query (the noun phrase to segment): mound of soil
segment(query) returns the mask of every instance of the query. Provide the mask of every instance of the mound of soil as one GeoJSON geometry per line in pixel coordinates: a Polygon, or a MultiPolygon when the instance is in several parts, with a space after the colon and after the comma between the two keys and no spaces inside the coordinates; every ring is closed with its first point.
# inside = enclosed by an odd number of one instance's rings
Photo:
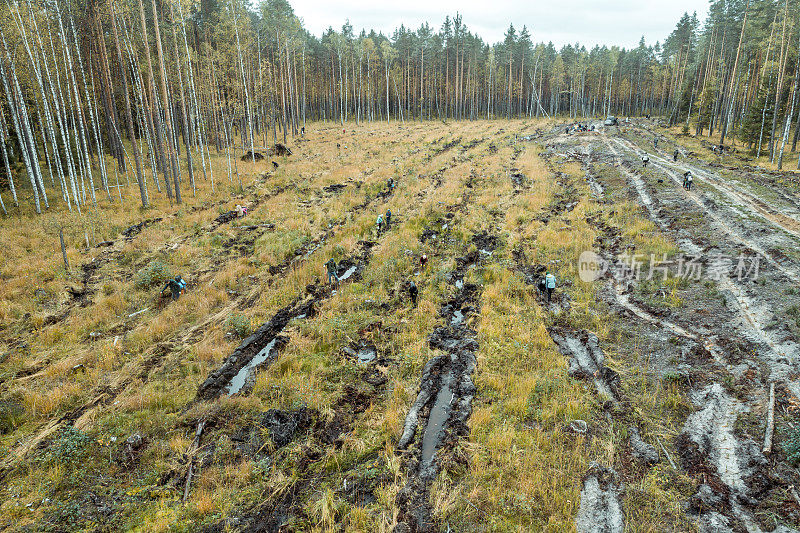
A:
{"type": "Polygon", "coordinates": [[[218,217],[214,219],[214,223],[220,225],[225,224],[233,220],[238,216],[235,210],[231,210],[223,213],[218,216],[218,217]]]}
{"type": "Polygon", "coordinates": [[[277,143],[268,150],[268,156],[291,156],[293,152],[289,148],[281,143],[277,143]]]}
{"type": "Polygon", "coordinates": [[[265,428],[269,431],[269,435],[276,447],[280,448],[288,444],[298,432],[308,429],[312,423],[312,414],[310,410],[304,407],[294,410],[270,409],[263,414],[259,423],[261,427],[265,428]]]}
{"type": "Polygon", "coordinates": [[[160,216],[159,218],[151,219],[146,220],[139,223],[131,226],[124,230],[122,234],[126,239],[130,239],[135,236],[139,234],[145,228],[151,225],[164,220],[160,216]]]}
{"type": "Polygon", "coordinates": [[[254,160],[258,163],[264,159],[264,155],[258,152],[254,152],[249,150],[241,157],[241,161],[245,162],[254,160]]]}
{"type": "Polygon", "coordinates": [[[337,193],[347,187],[347,185],[343,184],[333,184],[322,188],[324,189],[322,190],[328,193],[337,193]]]}

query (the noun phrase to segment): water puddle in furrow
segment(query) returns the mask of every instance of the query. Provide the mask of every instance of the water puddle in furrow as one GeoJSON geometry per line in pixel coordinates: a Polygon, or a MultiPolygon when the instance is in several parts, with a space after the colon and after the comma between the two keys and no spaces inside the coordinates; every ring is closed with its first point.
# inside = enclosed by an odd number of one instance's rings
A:
{"type": "Polygon", "coordinates": [[[420,465],[422,471],[430,467],[437,448],[441,441],[441,434],[447,421],[450,417],[451,405],[455,395],[451,385],[453,381],[453,373],[449,372],[443,381],[434,405],[431,410],[425,429],[423,439],[420,465]]]}
{"type": "Polygon", "coordinates": [[[377,353],[374,349],[370,348],[366,348],[361,350],[357,353],[357,357],[359,362],[364,364],[372,362],[376,359],[377,353]]]}
{"type": "Polygon", "coordinates": [[[278,339],[278,336],[272,340],[260,351],[252,358],[250,362],[241,369],[232,379],[226,390],[228,398],[229,397],[239,392],[244,386],[251,371],[259,365],[266,361],[269,357],[278,339]]]}
{"type": "Polygon", "coordinates": [[[464,315],[460,310],[456,310],[457,311],[454,311],[452,319],[451,317],[450,325],[453,326],[457,326],[462,324],[464,320],[464,315]]]}
{"type": "Polygon", "coordinates": [[[353,265],[355,266],[350,267],[343,275],[339,277],[339,281],[344,281],[351,277],[356,271],[357,269],[357,265],[353,265]]]}

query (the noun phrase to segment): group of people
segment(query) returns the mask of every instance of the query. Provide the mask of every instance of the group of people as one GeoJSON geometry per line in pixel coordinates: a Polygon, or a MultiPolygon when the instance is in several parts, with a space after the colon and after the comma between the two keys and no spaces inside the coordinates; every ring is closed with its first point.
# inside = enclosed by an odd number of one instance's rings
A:
{"type": "Polygon", "coordinates": [[[735,153],[738,151],[733,147],[726,147],[722,144],[718,145],[712,145],[711,150],[715,153],[719,154],[720,155],[724,155],[725,151],[732,152],[730,153],[735,153]]]}
{"type": "Polygon", "coordinates": [[[572,131],[579,132],[584,132],[595,131],[595,126],[583,123],[576,123],[566,127],[566,134],[569,135],[572,131]]]}
{"type": "MultiPolygon", "coordinates": [[[[168,279],[161,291],[161,297],[170,297],[173,301],[178,299],[185,292],[187,284],[180,274],[174,278],[168,279]]],[[[551,300],[553,291],[556,286],[556,277],[548,271],[539,283],[539,287],[546,295],[548,304],[551,300]]],[[[340,281],[338,274],[338,265],[335,259],[331,258],[324,264],[327,274],[328,283],[336,287],[340,281]]],[[[391,209],[387,209],[385,215],[379,214],[377,218],[377,227],[378,235],[390,227],[392,219],[391,209]]],[[[406,285],[409,297],[413,307],[417,307],[420,291],[413,279],[406,285]]],[[[424,272],[428,263],[428,255],[424,253],[419,256],[420,269],[424,272]]],[[[235,210],[238,217],[246,216],[248,207],[236,204],[235,210]]],[[[389,177],[388,184],[391,191],[395,186],[395,180],[389,177]]]]}
{"type": "MultiPolygon", "coordinates": [[[[693,177],[690,171],[686,171],[684,174],[683,184],[683,188],[688,191],[691,191],[692,186],[693,182],[693,177]]],[[[641,156],[642,163],[644,168],[646,168],[649,162],[649,157],[646,153],[641,156]]],[[[680,152],[676,149],[673,154],[673,159],[676,163],[680,152]]]]}
{"type": "Polygon", "coordinates": [[[693,177],[690,171],[687,171],[684,173],[683,188],[688,191],[691,191],[692,186],[693,182],[693,177]]]}
{"type": "MultiPolygon", "coordinates": [[[[335,259],[331,258],[324,265],[326,269],[328,281],[329,285],[337,286],[340,281],[337,271],[338,271],[338,265],[335,259]]],[[[414,308],[416,309],[419,295],[419,289],[412,279],[407,286],[410,299],[414,308]]],[[[424,270],[428,262],[428,255],[424,253],[420,257],[419,261],[422,270],[424,270]]]]}

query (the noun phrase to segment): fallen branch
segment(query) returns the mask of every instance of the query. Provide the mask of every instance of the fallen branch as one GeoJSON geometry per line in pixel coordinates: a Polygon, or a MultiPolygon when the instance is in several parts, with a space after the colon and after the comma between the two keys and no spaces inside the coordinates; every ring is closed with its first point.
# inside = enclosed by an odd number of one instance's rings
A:
{"type": "Polygon", "coordinates": [[[670,455],[665,448],[658,437],[656,435],[656,439],[659,444],[659,445],[667,458],[669,463],[674,470],[677,470],[677,467],[670,455]]]}
{"type": "Polygon", "coordinates": [[[770,385],[769,401],[767,417],[767,425],[764,440],[764,444],[762,449],[762,453],[767,454],[771,453],[772,449],[774,429],[774,417],[775,395],[775,384],[773,381],[770,385]]]}
{"type": "Polygon", "coordinates": [[[189,467],[186,479],[183,497],[183,503],[185,504],[189,496],[190,489],[194,466],[194,455],[199,446],[200,438],[203,432],[206,422],[205,420],[201,420],[198,424],[192,444],[190,448],[191,455],[189,467]]]}
{"type": "Polygon", "coordinates": [[[149,311],[149,307],[148,307],[141,310],[128,315],[128,318],[131,318],[147,311],[148,309],[149,311]]]}

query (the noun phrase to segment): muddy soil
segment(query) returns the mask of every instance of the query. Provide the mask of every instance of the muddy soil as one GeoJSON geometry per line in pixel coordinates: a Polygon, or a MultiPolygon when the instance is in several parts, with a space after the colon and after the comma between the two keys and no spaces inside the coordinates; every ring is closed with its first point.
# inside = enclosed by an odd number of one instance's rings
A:
{"type": "MultiPolygon", "coordinates": [[[[701,267],[713,268],[713,257],[731,256],[735,263],[712,280],[690,283],[681,293],[684,308],[677,312],[638,283],[619,278],[613,270],[605,273],[599,294],[630,326],[632,335],[649,348],[648,366],[662,376],[669,374],[683,376],[686,392],[695,409],[688,417],[676,444],[682,469],[701,483],[687,505],[702,531],[738,530],[759,531],[772,529],[759,521],[756,511],[762,499],[799,480],[784,467],[780,455],[767,462],[758,445],[763,428],[740,429],[740,421],[763,411],[765,391],[774,379],[796,397],[800,394],[800,360],[795,333],[778,318],[780,311],[798,303],[795,291],[786,290],[799,280],[800,266],[790,251],[797,243],[797,205],[768,177],[765,194],[776,201],[772,204],[754,201],[754,192],[747,188],[747,174],[731,168],[733,178],[719,176],[713,167],[689,157],[676,163],[651,147],[652,134],[635,133],[633,142],[611,133],[577,139],[560,136],[551,140],[550,151],[585,164],[588,185],[599,202],[623,192],[642,206],[645,215],[688,256],[697,256],[701,267]],[[737,277],[732,269],[741,253],[762,256],[758,282],[737,277]],[[680,187],[684,170],[688,169],[694,174],[698,187],[689,194],[680,187]],[[638,158],[643,152],[649,153],[653,165],[643,170],[638,158]],[[606,181],[611,168],[617,170],[622,180],[606,181]],[[597,175],[597,168],[605,168],[602,178],[597,175]]],[[[597,251],[610,264],[626,248],[619,230],[598,214],[588,216],[587,221],[598,230],[597,251]]],[[[631,431],[630,447],[648,464],[657,457],[641,447],[631,431]]]]}
{"type": "Polygon", "coordinates": [[[618,403],[622,398],[620,378],[617,373],[605,365],[605,356],[599,345],[599,340],[596,335],[584,330],[578,331],[572,331],[556,327],[549,327],[548,332],[562,354],[570,359],[568,373],[571,377],[587,380],[592,382],[597,393],[603,402],[618,403]]]}
{"type": "Polygon", "coordinates": [[[312,418],[316,414],[304,407],[289,411],[277,409],[270,409],[264,413],[259,422],[259,426],[268,430],[269,435],[275,446],[279,448],[284,446],[291,442],[297,433],[310,427],[312,423],[312,418]]]}
{"type": "Polygon", "coordinates": [[[159,222],[163,220],[160,216],[159,218],[151,219],[146,220],[139,223],[131,226],[125,229],[122,233],[123,237],[129,240],[139,234],[144,229],[149,226],[159,222]]]}
{"type": "Polygon", "coordinates": [[[442,154],[448,151],[462,142],[462,138],[460,137],[445,144],[440,147],[435,147],[428,156],[427,159],[429,161],[442,154]]]}
{"type": "Polygon", "coordinates": [[[231,210],[221,214],[214,219],[213,223],[219,225],[226,224],[233,220],[237,218],[237,214],[236,210],[231,210]]]}
{"type": "Polygon", "coordinates": [[[537,217],[543,224],[547,224],[552,220],[557,219],[566,213],[570,212],[578,205],[579,195],[578,190],[570,177],[566,174],[560,171],[555,164],[552,152],[548,151],[539,154],[544,160],[550,172],[556,176],[556,181],[560,187],[547,207],[537,217]]]}
{"type": "MultiPolygon", "coordinates": [[[[326,417],[315,411],[303,407],[288,411],[271,409],[263,414],[257,424],[258,428],[267,429],[275,449],[280,448],[306,435],[307,439],[294,463],[293,474],[295,479],[285,490],[267,496],[265,501],[254,507],[243,511],[240,516],[217,522],[205,528],[205,532],[222,532],[232,530],[242,532],[283,532],[292,518],[304,521],[312,520],[305,513],[305,505],[309,499],[320,497],[315,487],[323,475],[315,465],[325,457],[325,449],[332,446],[338,448],[342,445],[342,437],[350,432],[359,414],[368,409],[376,397],[378,390],[372,387],[364,388],[353,385],[346,385],[342,395],[332,406],[332,414],[326,417]]],[[[388,479],[388,469],[375,460],[361,471],[369,475],[352,474],[345,477],[347,485],[342,487],[341,492],[357,505],[375,501],[375,490],[382,480],[388,479]]]]}
{"type": "Polygon", "coordinates": [[[340,192],[348,186],[345,184],[333,184],[322,188],[324,192],[329,193],[335,194],[340,192]]]}
{"type": "MultiPolygon", "coordinates": [[[[198,400],[208,400],[216,398],[225,392],[228,396],[240,393],[247,393],[253,382],[255,371],[259,368],[271,364],[286,344],[287,339],[280,334],[291,320],[311,317],[320,303],[332,295],[332,286],[318,283],[307,286],[304,296],[299,297],[289,305],[279,310],[275,315],[241,343],[219,368],[210,374],[198,389],[198,400]]],[[[371,257],[371,249],[374,243],[367,241],[360,241],[361,250],[357,255],[339,262],[338,271],[340,282],[359,280],[371,257]]]]}
{"type": "Polygon", "coordinates": [[[396,500],[399,510],[395,532],[431,532],[440,529],[433,519],[429,495],[430,485],[436,478],[445,462],[454,460],[449,454],[469,432],[467,424],[476,390],[472,378],[476,365],[476,354],[478,350],[477,332],[466,323],[479,317],[480,286],[462,281],[468,270],[480,264],[481,259],[491,257],[500,242],[496,236],[484,232],[473,237],[473,242],[479,250],[456,259],[456,268],[448,277],[456,291],[455,295],[443,304],[439,312],[445,325],[436,328],[428,337],[429,346],[440,353],[425,364],[422,374],[419,392],[405,419],[403,431],[398,444],[408,476],[408,481],[398,494],[396,500]]]}
{"type": "Polygon", "coordinates": [[[581,493],[581,501],[576,521],[576,528],[579,533],[622,533],[624,529],[624,513],[619,498],[621,491],[617,477],[614,471],[594,463],[584,477],[581,493]]]}
{"type": "Polygon", "coordinates": [[[241,370],[254,370],[254,367],[248,367],[249,363],[260,354],[263,354],[262,364],[269,364],[277,354],[275,347],[279,335],[291,320],[302,315],[309,316],[313,315],[316,300],[312,298],[300,299],[281,309],[267,322],[243,341],[223,363],[220,368],[211,373],[201,385],[198,390],[198,399],[208,400],[218,397],[224,392],[236,393],[243,387],[247,374],[240,376],[241,370]],[[232,383],[238,375],[237,383],[232,383]]]}
{"type": "Polygon", "coordinates": [[[374,362],[378,356],[378,351],[374,343],[365,339],[362,339],[356,343],[342,348],[342,352],[349,358],[361,364],[368,364],[374,362]]]}

